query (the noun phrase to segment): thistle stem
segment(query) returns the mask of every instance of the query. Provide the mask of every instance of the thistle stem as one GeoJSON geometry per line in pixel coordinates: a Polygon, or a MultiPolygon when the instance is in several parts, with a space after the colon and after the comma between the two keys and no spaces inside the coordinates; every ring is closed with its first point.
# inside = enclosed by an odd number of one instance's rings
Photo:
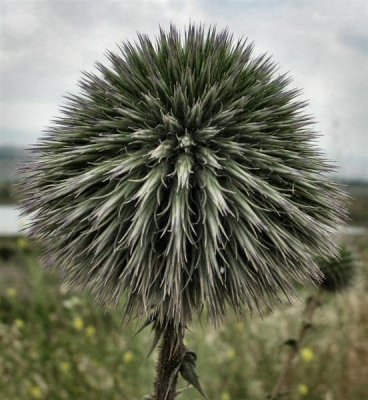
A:
{"type": "Polygon", "coordinates": [[[321,292],[320,288],[316,295],[309,299],[305,307],[303,320],[300,326],[297,338],[291,347],[289,352],[284,360],[282,370],[269,398],[271,400],[277,400],[281,398],[285,392],[285,389],[289,375],[290,375],[292,366],[294,361],[298,354],[302,343],[310,327],[313,320],[314,315],[317,309],[321,304],[322,290],[321,292]]]}
{"type": "Polygon", "coordinates": [[[154,393],[153,400],[174,400],[176,396],[176,388],[180,366],[186,351],[183,341],[184,333],[178,333],[178,330],[171,323],[166,326],[162,336],[159,355],[158,359],[156,377],[154,387],[154,393]]]}

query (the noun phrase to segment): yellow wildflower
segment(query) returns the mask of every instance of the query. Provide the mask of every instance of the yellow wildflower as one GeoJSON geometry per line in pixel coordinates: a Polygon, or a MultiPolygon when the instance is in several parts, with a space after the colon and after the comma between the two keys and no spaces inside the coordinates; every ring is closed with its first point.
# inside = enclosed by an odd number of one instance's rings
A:
{"type": "Polygon", "coordinates": [[[221,400],[231,400],[231,397],[229,393],[227,392],[222,392],[221,396],[221,400]]]}
{"type": "Polygon", "coordinates": [[[88,337],[92,337],[96,334],[96,330],[94,326],[90,325],[86,327],[86,336],[88,337]]]}
{"type": "Polygon", "coordinates": [[[302,396],[305,396],[309,393],[309,389],[307,385],[303,384],[299,384],[297,389],[299,394],[302,396]]]}
{"type": "Polygon", "coordinates": [[[17,295],[17,290],[15,288],[11,287],[9,287],[6,291],[7,296],[10,298],[15,298],[17,295]]]}
{"type": "Polygon", "coordinates": [[[79,317],[75,317],[73,321],[73,326],[75,330],[79,331],[83,330],[84,327],[84,323],[83,319],[79,317]]]}
{"type": "Polygon", "coordinates": [[[30,396],[34,399],[42,399],[43,395],[42,391],[40,386],[36,385],[35,386],[31,386],[30,391],[30,396]]]}
{"type": "Polygon", "coordinates": [[[24,326],[24,321],[21,319],[16,319],[14,320],[14,324],[18,329],[22,329],[24,326]]]}
{"type": "Polygon", "coordinates": [[[306,347],[302,349],[301,352],[302,359],[306,362],[310,362],[314,360],[315,356],[313,350],[307,347],[306,347]]]}
{"type": "Polygon", "coordinates": [[[131,363],[134,359],[135,357],[133,352],[132,351],[128,351],[124,353],[123,358],[124,363],[127,364],[131,363]]]}
{"type": "Polygon", "coordinates": [[[61,362],[59,368],[60,366],[60,370],[65,374],[68,374],[70,371],[71,367],[69,362],[61,362]]]}

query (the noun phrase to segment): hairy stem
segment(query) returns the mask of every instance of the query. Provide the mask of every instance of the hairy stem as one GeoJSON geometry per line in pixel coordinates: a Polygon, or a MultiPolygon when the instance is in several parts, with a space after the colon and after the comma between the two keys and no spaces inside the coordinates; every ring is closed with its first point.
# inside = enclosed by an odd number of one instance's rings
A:
{"type": "Polygon", "coordinates": [[[299,331],[297,337],[290,348],[289,352],[284,360],[282,369],[278,379],[274,387],[270,396],[270,400],[277,400],[281,398],[285,392],[285,388],[287,383],[288,378],[290,375],[293,363],[299,352],[300,347],[306,334],[310,327],[316,310],[320,306],[321,302],[322,291],[320,289],[314,297],[310,298],[305,307],[303,320],[300,326],[299,331]]]}
{"type": "Polygon", "coordinates": [[[155,379],[153,400],[174,400],[176,395],[176,388],[180,366],[186,351],[183,341],[184,334],[177,331],[174,327],[172,323],[168,323],[163,332],[157,366],[156,379],[155,379]]]}

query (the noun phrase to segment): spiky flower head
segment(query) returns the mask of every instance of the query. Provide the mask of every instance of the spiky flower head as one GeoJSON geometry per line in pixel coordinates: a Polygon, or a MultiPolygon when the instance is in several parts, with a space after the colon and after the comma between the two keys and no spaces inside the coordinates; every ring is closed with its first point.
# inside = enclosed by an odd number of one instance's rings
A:
{"type": "Polygon", "coordinates": [[[313,256],[331,256],[335,250],[333,235],[342,214],[340,189],[322,177],[332,169],[317,150],[311,120],[304,112],[305,102],[298,100],[299,90],[289,88],[289,77],[278,74],[276,65],[265,55],[253,57],[253,45],[244,40],[234,42],[228,31],[191,25],[181,34],[173,25],[168,32],[162,30],[154,43],[145,35],[139,35],[136,44],[124,42],[117,52],[108,52],[109,67],[98,62],[96,74],[86,72],[80,83],[82,94],[69,96],[62,114],[35,147],[38,157],[26,179],[26,212],[32,213],[31,233],[46,243],[53,267],[62,271],[67,281],[79,287],[90,289],[99,301],[116,304],[125,294],[126,313],[129,317],[155,315],[156,320],[186,324],[194,313],[206,309],[215,322],[225,316],[227,304],[239,312],[261,310],[293,292],[293,283],[318,279],[320,273],[313,256]]]}
{"type": "Polygon", "coordinates": [[[329,259],[320,261],[320,268],[324,276],[321,285],[322,289],[328,292],[339,292],[348,289],[353,284],[357,269],[357,261],[353,252],[346,246],[342,246],[339,252],[338,256],[329,259]]]}

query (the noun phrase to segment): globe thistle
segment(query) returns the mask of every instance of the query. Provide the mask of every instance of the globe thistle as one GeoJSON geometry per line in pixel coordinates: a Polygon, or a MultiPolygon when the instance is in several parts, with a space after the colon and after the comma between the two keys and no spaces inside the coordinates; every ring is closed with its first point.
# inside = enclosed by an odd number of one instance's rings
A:
{"type": "Polygon", "coordinates": [[[240,313],[269,309],[275,301],[292,296],[294,283],[304,283],[321,278],[314,256],[331,257],[336,253],[334,235],[344,213],[339,189],[323,176],[333,169],[316,148],[311,118],[303,112],[307,102],[298,100],[299,90],[289,87],[290,77],[277,73],[277,65],[266,55],[254,57],[252,44],[245,40],[234,41],[229,31],[190,25],[182,35],[173,25],[167,33],[161,29],[155,43],[140,33],[136,43],[125,42],[114,52],[108,52],[109,66],[97,63],[98,73],[84,73],[79,83],[81,94],[68,96],[61,114],[34,147],[37,156],[24,180],[26,198],[23,210],[31,215],[30,234],[46,244],[48,262],[73,286],[90,289],[101,303],[117,304],[121,296],[125,298],[125,312],[128,317],[140,316],[164,323],[169,320],[176,326],[186,326],[194,314],[206,309],[213,321],[220,321],[226,314],[227,305],[240,313]]]}
{"type": "Polygon", "coordinates": [[[333,257],[327,260],[321,260],[320,264],[320,268],[324,276],[320,288],[328,292],[338,292],[343,291],[352,286],[357,270],[357,262],[354,254],[347,246],[343,246],[340,251],[337,257],[333,257]]]}

